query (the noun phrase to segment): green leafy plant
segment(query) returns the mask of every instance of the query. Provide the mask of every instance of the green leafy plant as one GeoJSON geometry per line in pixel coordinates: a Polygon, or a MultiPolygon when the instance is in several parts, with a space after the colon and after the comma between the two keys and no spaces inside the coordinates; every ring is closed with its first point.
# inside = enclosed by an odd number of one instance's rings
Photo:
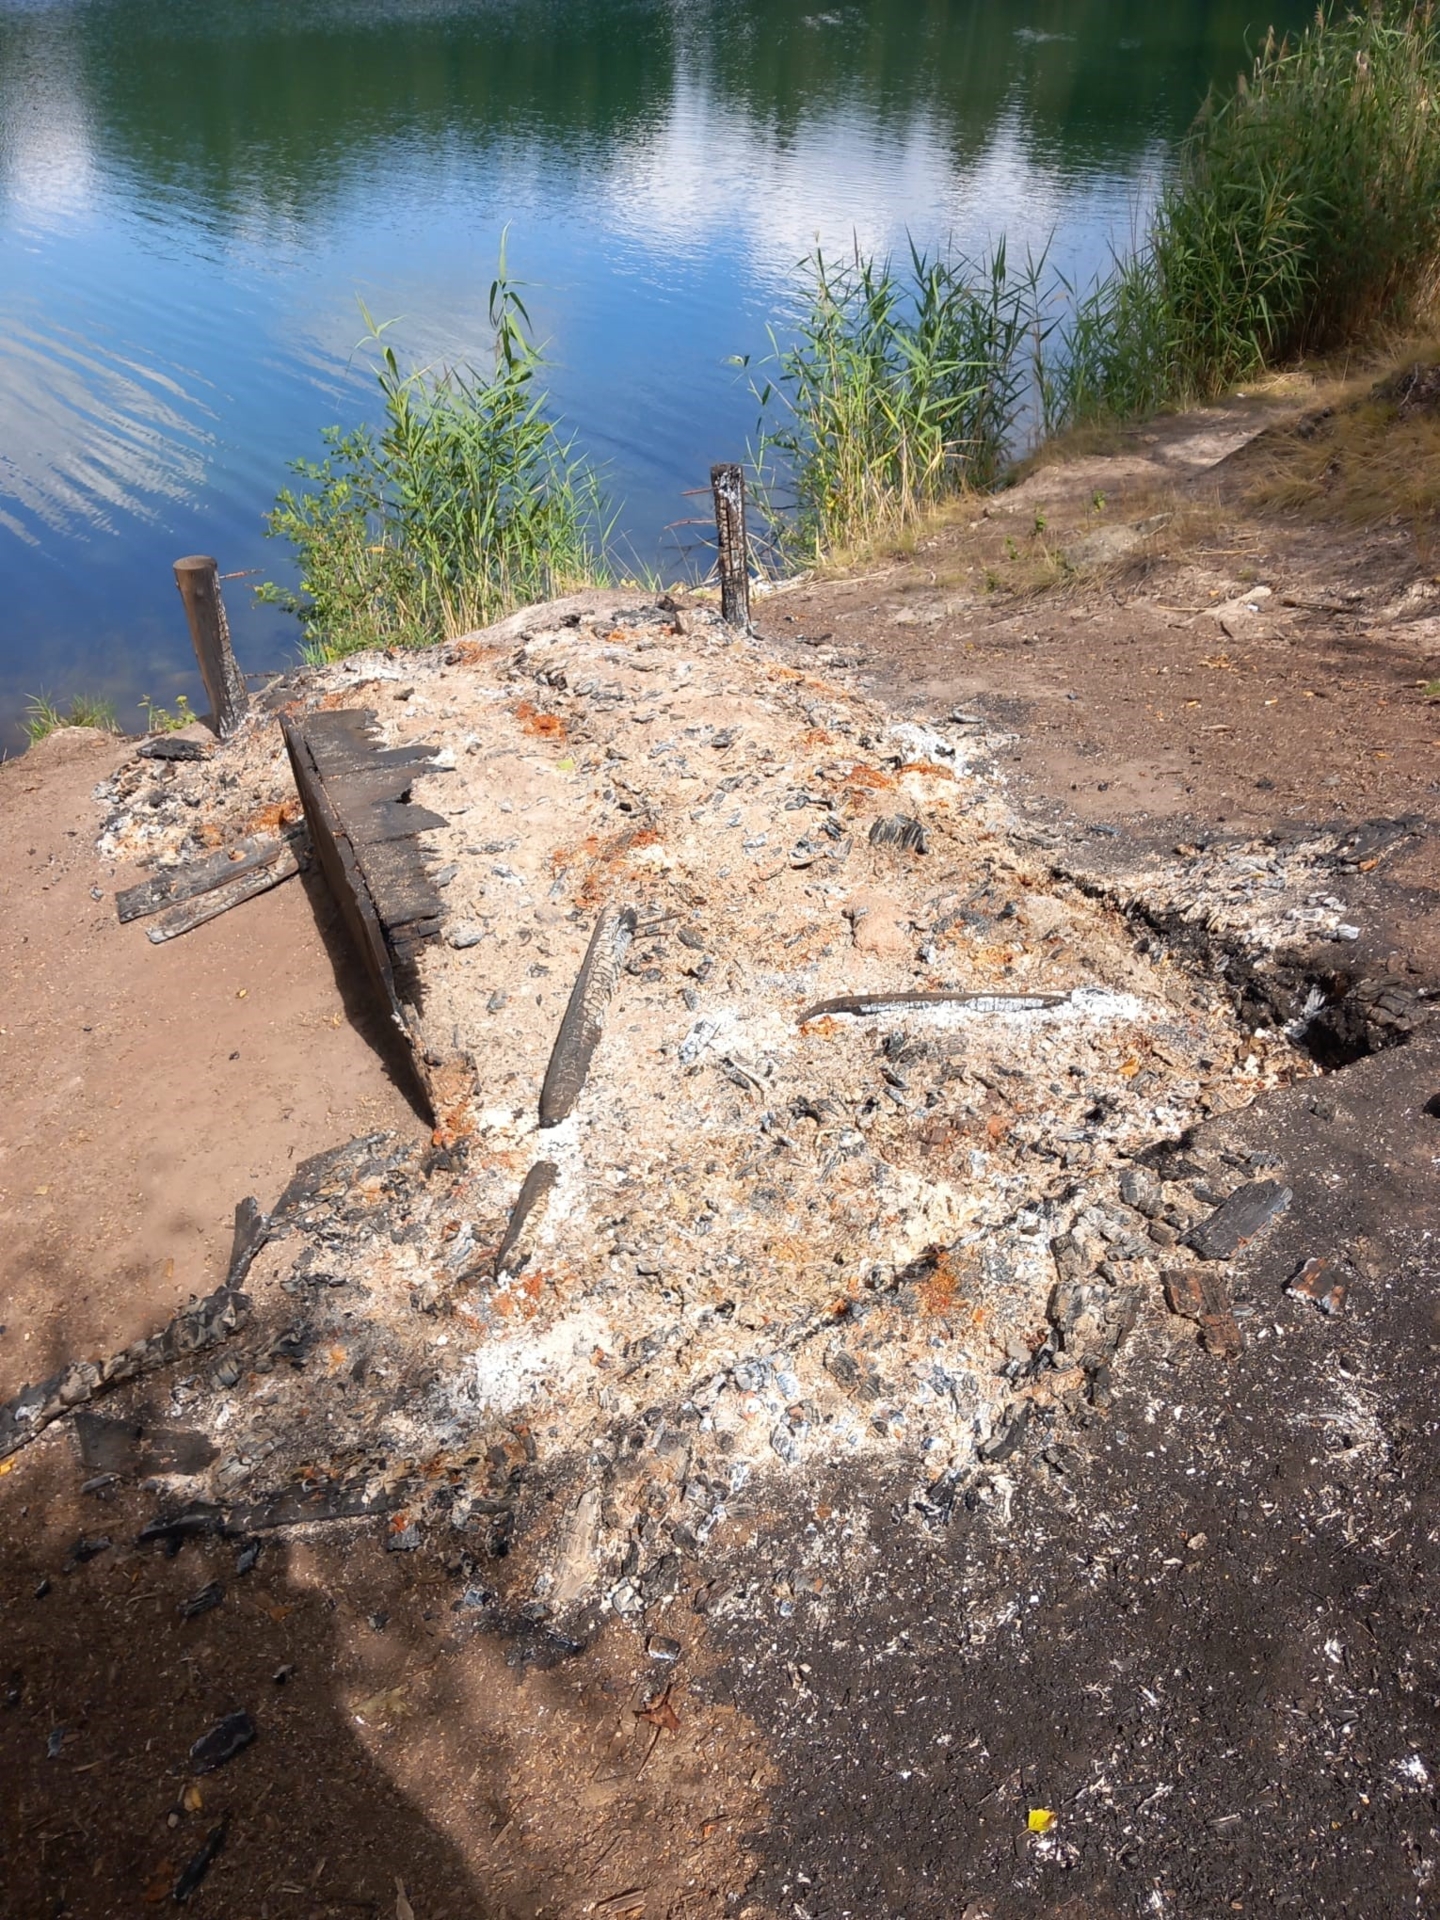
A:
{"type": "Polygon", "coordinates": [[[101,697],[82,694],[74,696],[67,707],[62,707],[48,695],[38,694],[28,697],[25,718],[22,725],[30,744],[34,744],[61,729],[71,727],[95,728],[107,732],[118,731],[113,703],[101,697]]]}
{"type": "Polygon", "coordinates": [[[375,645],[426,645],[485,624],[520,606],[606,580],[610,518],[598,479],[559,431],[538,378],[544,365],[520,291],[506,275],[503,247],[488,314],[494,333],[494,368],[487,378],[464,366],[403,371],[384,334],[361,305],[383,405],[379,426],[327,430],[325,458],[293,463],[308,488],[282,490],[267,523],[270,534],[289,540],[299,560],[299,592],[266,583],[259,596],[299,616],[307,657],[318,662],[375,645]]]}
{"type": "Polygon", "coordinates": [[[146,733],[152,735],[179,731],[193,722],[196,716],[191,709],[187,696],[182,693],[177,698],[176,707],[173,712],[151,700],[149,696],[143,696],[138,705],[146,715],[146,733]]]}

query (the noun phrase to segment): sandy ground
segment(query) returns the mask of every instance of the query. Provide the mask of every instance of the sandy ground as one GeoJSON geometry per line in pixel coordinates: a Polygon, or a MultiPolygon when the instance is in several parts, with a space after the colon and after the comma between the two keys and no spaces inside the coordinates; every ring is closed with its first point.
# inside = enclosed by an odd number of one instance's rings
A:
{"type": "Polygon", "coordinates": [[[0,1288],[6,1332],[0,1338],[0,1398],[69,1356],[117,1348],[160,1324],[185,1300],[217,1286],[229,1257],[236,1201],[248,1193],[274,1194],[296,1159],[378,1126],[420,1129],[375,1047],[383,1032],[348,972],[322,890],[297,879],[177,942],[154,947],[140,924],[118,925],[112,894],[141,872],[97,860],[95,786],[134,751],[94,733],[68,730],[0,769],[0,870],[6,875],[6,908],[0,927],[5,1012],[0,1040],[0,1097],[6,1116],[0,1159],[0,1288]]]}
{"type": "MultiPolygon", "coordinates": [[[[281,1531],[246,1566],[245,1543],[203,1533],[167,1551],[138,1537],[163,1500],[152,1436],[183,1421],[196,1383],[172,1368],[82,1449],[69,1420],[0,1466],[4,1913],[127,1916],[177,1898],[213,1914],[786,1919],[1003,1920],[1040,1915],[1429,1914],[1440,1896],[1440,1679],[1432,1636],[1438,1504],[1435,1396],[1440,1062],[1417,991],[1434,981],[1432,841],[1418,834],[1345,887],[1364,925],[1346,960],[1354,979],[1401,978],[1413,1039],[1209,1120],[1161,1169],[1177,1183],[1278,1154],[1295,1197],[1281,1224],[1239,1256],[1233,1288],[1246,1350],[1226,1361],[1157,1305],[1115,1368],[1109,1390],[1037,1413],[1023,1441],[926,1510],[912,1476],[877,1460],[763,1483],[644,1614],[569,1638],[525,1602],[513,1568],[553,1522],[554,1486],[524,1422],[485,1461],[514,1495],[518,1529],[439,1534],[398,1553],[373,1524],[281,1531]],[[1333,1317],[1285,1286],[1309,1257],[1344,1269],[1349,1300],[1333,1317]],[[249,1715],[254,1741],[208,1773],[191,1745],[231,1713],[249,1715]]],[[[1039,513],[1057,540],[1089,534],[1098,489],[1112,519],[1202,482],[1259,422],[1254,414],[1166,425],[1130,460],[1046,476],[877,577],[802,588],[765,603],[759,622],[779,658],[854,677],[909,718],[972,705],[990,715],[1035,852],[1101,890],[1122,866],[1227,831],[1434,812],[1427,573],[1398,532],[1371,541],[1246,521],[1245,550],[1224,517],[1168,556],[1150,546],[1038,598],[967,585],[966,569],[1015,569],[1039,513]]],[[[236,1199],[276,1194],[297,1159],[380,1126],[422,1142],[317,886],[298,879],[163,949],[115,923],[110,893],[129,879],[94,856],[95,788],[128,750],[89,738],[0,767],[0,860],[11,890],[6,923],[3,1394],[54,1360],[145,1332],[222,1274],[236,1199]]]]}

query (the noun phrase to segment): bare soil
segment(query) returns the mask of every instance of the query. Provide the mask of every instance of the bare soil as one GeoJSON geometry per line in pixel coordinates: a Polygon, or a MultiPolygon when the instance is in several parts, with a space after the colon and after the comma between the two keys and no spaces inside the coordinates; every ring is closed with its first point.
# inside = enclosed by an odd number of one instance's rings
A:
{"type": "MultiPolygon", "coordinates": [[[[411,1552],[375,1520],[271,1530],[245,1572],[246,1541],[200,1533],[173,1552],[137,1537],[181,1486],[164,1454],[207,1402],[210,1368],[171,1368],[97,1411],[113,1429],[58,1424],[0,1466],[4,1913],[123,1916],[174,1903],[186,1866],[222,1837],[187,1904],[218,1915],[575,1916],[1009,1920],[1010,1915],[1429,1914],[1437,1903],[1440,1680],[1435,1651],[1440,1056],[1425,992],[1435,982],[1432,712],[1416,683],[1433,678],[1436,603],[1411,533],[1291,525],[1254,516],[1217,468],[1275,414],[1245,407],[1157,427],[1126,455],[1041,473],[875,577],[806,585],[762,604],[760,624],[776,660],[881,699],[900,720],[979,713],[984,750],[1008,776],[1016,859],[1133,932],[1140,962],[1208,985],[1208,1017],[1276,1027],[1312,992],[1361,1007],[1340,1072],[1288,1075],[1149,1155],[1168,1195],[1282,1166],[1290,1206],[1224,1269],[1243,1350],[1222,1358],[1153,1292],[1114,1364],[1064,1392],[1053,1369],[1010,1384],[1033,1402],[1024,1432],[929,1487],[901,1448],[764,1475],[633,1616],[582,1607],[571,1623],[535,1601],[537,1558],[576,1482],[534,1446],[549,1411],[520,1420],[483,1461],[512,1519],[479,1529],[426,1525],[411,1552]],[[1355,920],[1358,938],[1337,940],[1329,906],[1278,969],[1208,905],[1231,847],[1268,849],[1288,875],[1324,846],[1314,885],[1355,920]],[[1036,544],[1077,544],[1117,520],[1135,533],[1038,594],[1036,544]],[[253,1717],[255,1739],[213,1772],[194,1772],[191,1744],[233,1711],[253,1717]],[[1347,1288],[1333,1315],[1286,1286],[1315,1257],[1347,1288]],[[1344,859],[1343,830],[1406,817],[1375,855],[1344,859]],[[220,1604],[182,1611],[213,1580],[220,1604]]],[[[0,868],[7,877],[6,1148],[2,1396],[63,1358],[117,1346],[223,1278],[235,1201],[253,1191],[267,1207],[306,1156],[381,1129],[413,1155],[426,1137],[317,884],[296,880],[164,948],[115,923],[111,892],[136,875],[97,856],[95,785],[127,766],[130,747],[64,739],[0,771],[0,868]]]]}

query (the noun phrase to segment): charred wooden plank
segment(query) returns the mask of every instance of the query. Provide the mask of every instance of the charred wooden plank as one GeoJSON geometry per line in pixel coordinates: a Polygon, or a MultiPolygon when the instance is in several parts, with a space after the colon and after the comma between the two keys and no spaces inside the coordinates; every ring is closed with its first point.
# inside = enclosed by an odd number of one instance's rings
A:
{"type": "Polygon", "coordinates": [[[162,870],[143,882],[115,894],[117,917],[122,924],[148,916],[168,906],[188,900],[280,861],[288,852],[293,856],[303,836],[303,828],[281,837],[249,837],[238,842],[236,846],[182,866],[162,870]]]}
{"type": "Polygon", "coordinates": [[[171,908],[145,930],[151,943],[160,944],[184,934],[293,877],[302,870],[302,862],[294,848],[287,846],[269,863],[254,867],[194,899],[171,908]]]}
{"type": "Polygon", "coordinates": [[[443,817],[409,800],[413,778],[434,762],[434,750],[420,745],[387,750],[376,737],[373,709],[343,709],[310,714],[302,723],[282,715],[284,736],[318,861],[379,1001],[409,1043],[415,1078],[433,1120],[437,1118],[436,1098],[411,1012],[419,1011],[419,989],[415,963],[425,942],[438,934],[444,906],[428,872],[418,836],[446,824],[443,817]]]}
{"type": "Polygon", "coordinates": [[[566,1119],[580,1096],[592,1057],[603,1031],[605,1013],[635,931],[636,915],[632,908],[605,908],[598,919],[569,1000],[550,1059],[540,1098],[540,1126],[551,1127],[566,1119]]]}
{"type": "Polygon", "coordinates": [[[310,830],[317,860],[344,919],[364,967],[379,998],[404,1033],[408,1033],[395,982],[384,930],[347,829],[332,803],[306,733],[286,716],[282,716],[282,725],[296,783],[310,830]]]}

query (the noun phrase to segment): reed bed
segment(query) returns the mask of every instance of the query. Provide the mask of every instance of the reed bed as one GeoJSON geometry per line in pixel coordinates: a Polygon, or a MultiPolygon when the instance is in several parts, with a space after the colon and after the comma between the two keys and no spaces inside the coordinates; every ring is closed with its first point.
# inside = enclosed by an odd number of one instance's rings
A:
{"type": "Polygon", "coordinates": [[[1038,441],[1086,423],[1127,419],[1209,399],[1273,367],[1364,346],[1419,323],[1434,304],[1440,279],[1440,38],[1432,5],[1385,0],[1363,10],[1323,9],[1295,40],[1268,37],[1232,93],[1206,102],[1138,250],[1092,284],[1077,288],[1032,259],[1012,272],[1002,243],[989,261],[910,256],[901,262],[857,254],[840,266],[817,252],[808,260],[790,342],[774,346],[761,400],[759,461],[784,549],[795,559],[833,561],[902,538],[950,495],[991,487],[1010,461],[1038,441]]]}
{"type": "MultiPolygon", "coordinates": [[[[1137,250],[1083,288],[1051,273],[1044,258],[1013,265],[1002,242],[988,258],[828,256],[817,250],[804,264],[794,309],[751,374],[760,406],[756,486],[781,566],[835,562],[909,538],[947,498],[996,486],[1015,458],[1055,434],[1206,400],[1281,364],[1364,347],[1423,321],[1440,286],[1440,37],[1432,0],[1378,0],[1363,8],[1324,7],[1294,40],[1269,35],[1234,90],[1206,101],[1137,250]]],[[[295,465],[306,486],[280,493],[268,529],[293,544],[301,566],[298,592],[269,585],[261,594],[299,614],[309,657],[323,660],[375,643],[416,645],[445,639],[524,604],[609,579],[610,512],[595,474],[558,428],[543,391],[543,363],[503,254],[489,304],[496,358],[489,377],[461,367],[406,372],[366,315],[383,405],[379,426],[328,432],[325,458],[295,465]]]]}

